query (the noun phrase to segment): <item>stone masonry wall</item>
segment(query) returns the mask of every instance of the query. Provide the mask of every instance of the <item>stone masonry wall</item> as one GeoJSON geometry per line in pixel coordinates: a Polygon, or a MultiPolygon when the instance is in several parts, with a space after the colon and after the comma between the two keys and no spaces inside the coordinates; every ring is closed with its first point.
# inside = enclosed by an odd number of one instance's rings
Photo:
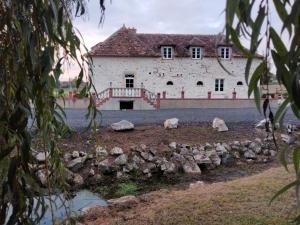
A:
{"type": "MultiPolygon", "coordinates": [[[[94,57],[94,70],[95,74],[94,79],[95,86],[98,92],[102,91],[109,87],[111,81],[112,87],[125,87],[125,74],[133,74],[135,87],[140,88],[142,84],[147,89],[152,92],[159,93],[166,91],[166,98],[180,98],[182,89],[185,91],[185,98],[207,98],[208,91],[212,91],[212,98],[232,98],[232,94],[234,87],[237,93],[237,98],[247,98],[247,87],[244,76],[244,71],[246,63],[246,59],[242,58],[234,58],[230,60],[222,60],[223,65],[233,74],[230,75],[224,71],[215,58],[192,59],[190,58],[177,58],[169,60],[158,58],[144,57],[94,57]],[[215,92],[215,79],[225,79],[224,92],[215,92]],[[172,81],[175,85],[171,86],[165,85],[168,81],[172,81]],[[204,86],[197,86],[197,81],[202,81],[204,86]],[[237,86],[237,81],[243,81],[243,86],[237,86]]],[[[256,58],[253,63],[252,70],[261,61],[256,58]]]]}

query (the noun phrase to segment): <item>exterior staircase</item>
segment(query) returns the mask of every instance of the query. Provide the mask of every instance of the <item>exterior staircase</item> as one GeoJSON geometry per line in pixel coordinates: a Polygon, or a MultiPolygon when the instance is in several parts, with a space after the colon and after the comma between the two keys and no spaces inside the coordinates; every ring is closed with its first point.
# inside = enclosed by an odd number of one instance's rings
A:
{"type": "Polygon", "coordinates": [[[160,109],[160,94],[156,94],[146,89],[142,88],[108,88],[100,92],[94,97],[96,104],[97,107],[101,107],[104,103],[113,98],[127,99],[130,98],[130,99],[135,98],[143,99],[146,102],[152,106],[156,109],[160,109]]]}

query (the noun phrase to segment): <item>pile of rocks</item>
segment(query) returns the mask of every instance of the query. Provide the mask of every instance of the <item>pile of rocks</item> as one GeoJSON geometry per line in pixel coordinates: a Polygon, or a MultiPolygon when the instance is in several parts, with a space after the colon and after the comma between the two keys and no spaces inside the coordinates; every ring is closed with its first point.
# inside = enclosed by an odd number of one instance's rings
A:
{"type": "Polygon", "coordinates": [[[272,140],[262,140],[257,138],[253,141],[235,141],[231,143],[219,143],[200,145],[177,144],[176,142],[171,142],[167,151],[160,151],[142,144],[131,148],[128,154],[124,153],[123,149],[119,147],[115,147],[108,151],[105,147],[99,146],[96,147],[94,156],[90,156],[81,152],[74,152],[66,158],[71,158],[67,163],[67,167],[73,172],[78,172],[79,169],[82,168],[86,160],[92,160],[89,176],[93,176],[97,174],[121,177],[130,175],[132,173],[136,175],[137,172],[146,178],[150,178],[153,174],[168,175],[179,173],[183,173],[195,175],[201,174],[201,170],[206,169],[208,170],[213,169],[221,165],[228,166],[234,165],[237,160],[246,162],[257,161],[266,162],[275,156],[277,152],[272,149],[272,140]]]}

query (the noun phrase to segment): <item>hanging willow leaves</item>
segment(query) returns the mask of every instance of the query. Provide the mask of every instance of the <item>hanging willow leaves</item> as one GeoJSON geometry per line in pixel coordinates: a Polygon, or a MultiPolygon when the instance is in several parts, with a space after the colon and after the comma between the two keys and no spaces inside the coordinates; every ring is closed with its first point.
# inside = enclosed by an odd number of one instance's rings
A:
{"type": "MultiPolygon", "coordinates": [[[[86,49],[82,44],[80,36],[73,26],[71,17],[82,16],[85,12],[85,0],[58,0],[40,1],[12,0],[10,1],[0,1],[0,93],[0,177],[1,181],[0,194],[0,224],[37,224],[46,209],[41,187],[35,168],[37,161],[32,155],[32,138],[39,138],[42,143],[39,150],[48,154],[45,165],[46,169],[48,194],[50,195],[53,188],[51,184],[55,184],[57,189],[62,192],[65,190],[64,167],[61,161],[61,152],[56,145],[60,136],[69,131],[63,108],[57,104],[54,92],[59,83],[59,79],[62,74],[62,64],[70,59],[74,60],[81,69],[77,81],[78,88],[86,74],[89,82],[80,92],[90,97],[90,104],[88,112],[91,125],[96,125],[95,119],[97,112],[92,96],[93,88],[91,81],[92,72],[91,61],[82,49],[86,49]],[[29,120],[35,121],[36,130],[30,130],[29,120]],[[85,65],[91,73],[85,73],[85,65]]],[[[104,0],[99,1],[102,14],[100,20],[103,20],[104,0]]]]}
{"type": "MultiPolygon", "coordinates": [[[[300,37],[300,0],[291,1],[287,0],[238,0],[236,1],[227,1],[226,18],[226,33],[235,46],[239,48],[247,58],[247,62],[245,66],[245,78],[247,82],[250,78],[248,93],[249,96],[254,92],[255,101],[260,111],[260,102],[261,96],[259,92],[259,88],[263,78],[271,71],[271,63],[274,63],[274,71],[279,84],[284,86],[287,91],[287,96],[278,108],[274,117],[268,95],[263,105],[264,116],[269,119],[274,129],[276,122],[281,123],[287,110],[291,108],[295,116],[300,119],[300,37]],[[258,48],[265,49],[263,62],[254,68],[254,72],[249,76],[255,54],[258,48]],[[278,17],[281,22],[274,27],[271,18],[271,14],[278,17]],[[243,40],[249,40],[249,54],[242,49],[247,48],[242,45],[243,40]],[[285,32],[289,35],[289,39],[284,39],[282,34],[285,32]],[[275,11],[271,11],[271,5],[275,5],[275,11]],[[238,4],[238,8],[233,6],[238,4]]],[[[271,202],[279,196],[291,188],[296,186],[296,196],[299,196],[300,174],[299,175],[300,157],[300,152],[299,147],[294,148],[292,157],[297,180],[287,185],[277,192],[271,200],[271,202]]],[[[280,152],[280,161],[287,170],[287,150],[285,149],[280,152]]],[[[298,225],[300,223],[300,216],[295,219],[298,225]]]]}

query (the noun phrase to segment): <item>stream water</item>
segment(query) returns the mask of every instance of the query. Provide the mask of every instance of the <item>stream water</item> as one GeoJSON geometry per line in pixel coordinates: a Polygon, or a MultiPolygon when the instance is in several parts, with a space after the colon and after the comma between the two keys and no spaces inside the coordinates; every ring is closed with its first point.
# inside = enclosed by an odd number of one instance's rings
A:
{"type": "MultiPolygon", "coordinates": [[[[99,196],[87,190],[83,190],[78,192],[77,192],[75,197],[69,200],[65,201],[65,204],[70,215],[73,216],[77,216],[81,214],[82,214],[82,209],[87,208],[85,207],[102,206],[106,206],[107,202],[99,196]]],[[[66,209],[63,205],[62,198],[54,197],[53,195],[52,201],[54,201],[54,213],[56,220],[62,220],[66,218],[67,216],[66,209]]],[[[49,206],[48,209],[39,224],[42,225],[50,225],[52,224],[52,220],[50,208],[49,206]]],[[[49,204],[49,200],[46,200],[47,204],[49,204]]]]}

